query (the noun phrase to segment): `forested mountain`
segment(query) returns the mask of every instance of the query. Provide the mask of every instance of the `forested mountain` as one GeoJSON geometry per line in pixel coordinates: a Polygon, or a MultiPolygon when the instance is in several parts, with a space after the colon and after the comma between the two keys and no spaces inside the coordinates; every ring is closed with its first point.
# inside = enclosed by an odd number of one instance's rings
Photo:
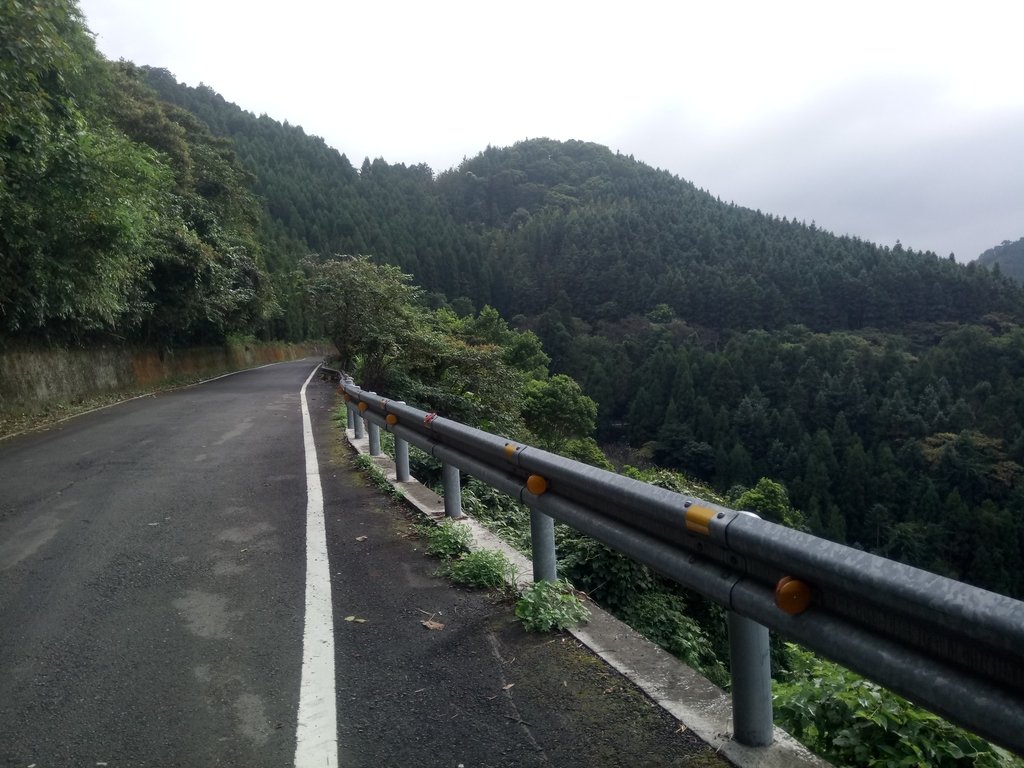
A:
{"type": "Polygon", "coordinates": [[[593,144],[540,141],[523,142],[507,149],[490,149],[439,177],[438,185],[459,221],[496,230],[488,252],[498,251],[505,308],[537,315],[558,302],[564,287],[572,314],[588,322],[612,320],[665,304],[688,323],[719,329],[777,328],[800,322],[815,330],[890,328],[918,321],[972,321],[991,311],[1021,312],[1021,291],[988,275],[961,268],[951,261],[897,247],[885,250],[855,238],[840,238],[815,228],[724,203],[684,181],[593,144]]]}
{"type": "Polygon", "coordinates": [[[11,55],[0,62],[0,344],[33,341],[146,340],[168,345],[222,341],[229,333],[298,338],[324,331],[306,299],[318,264],[338,253],[363,253],[412,273],[432,307],[449,306],[464,316],[491,304],[518,329],[537,332],[554,371],[573,376],[599,404],[599,437],[606,443],[626,439],[654,461],[711,482],[734,497],[764,476],[783,483],[812,531],[1011,594],[1024,595],[1024,290],[1004,273],[894,246],[890,249],[721,201],[684,180],[592,143],[539,139],[487,150],[435,176],[430,168],[365,160],[357,170],[346,157],[299,128],[247,113],[207,88],[178,85],[170,73],[102,60],[70,0],[46,4],[48,16],[26,18],[11,4],[0,6],[11,55]]]}
{"type": "Polygon", "coordinates": [[[1015,242],[1003,241],[1000,245],[987,250],[980,255],[977,260],[978,264],[992,268],[998,267],[1002,274],[1009,276],[1020,282],[1024,282],[1024,237],[1015,242]]]}
{"type": "Polygon", "coordinates": [[[1024,312],[1024,297],[1013,283],[931,254],[878,246],[853,237],[837,237],[816,227],[728,204],[674,176],[592,143],[531,140],[504,149],[491,148],[434,178],[430,168],[364,160],[358,174],[345,156],[296,127],[243,111],[204,85],[194,89],[177,83],[168,71],[151,69],[147,79],[162,97],[199,115],[216,134],[232,138],[242,161],[258,178],[256,187],[288,245],[298,241],[316,253],[371,253],[412,273],[425,289],[498,307],[505,315],[541,315],[556,304],[588,323],[615,320],[665,304],[690,325],[711,329],[779,328],[798,322],[816,330],[901,327],[914,321],[974,321],[989,312],[1024,312]]]}

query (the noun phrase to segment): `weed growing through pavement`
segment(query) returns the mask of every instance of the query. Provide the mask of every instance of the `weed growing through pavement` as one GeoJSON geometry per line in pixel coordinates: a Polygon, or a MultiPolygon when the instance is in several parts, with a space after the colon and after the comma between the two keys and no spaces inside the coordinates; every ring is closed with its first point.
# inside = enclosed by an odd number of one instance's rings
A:
{"type": "Polygon", "coordinates": [[[528,631],[542,632],[565,629],[586,620],[589,616],[589,612],[567,580],[549,581],[545,580],[524,587],[514,613],[528,631]]]}
{"type": "Polygon", "coordinates": [[[515,588],[517,569],[504,553],[496,550],[483,549],[464,554],[441,568],[439,572],[458,584],[480,588],[494,589],[515,594],[515,588]]]}
{"type": "Polygon", "coordinates": [[[430,554],[448,560],[452,560],[469,551],[469,546],[472,539],[471,532],[467,526],[446,518],[439,524],[435,524],[429,521],[420,526],[420,531],[427,542],[427,550],[430,554]]]}

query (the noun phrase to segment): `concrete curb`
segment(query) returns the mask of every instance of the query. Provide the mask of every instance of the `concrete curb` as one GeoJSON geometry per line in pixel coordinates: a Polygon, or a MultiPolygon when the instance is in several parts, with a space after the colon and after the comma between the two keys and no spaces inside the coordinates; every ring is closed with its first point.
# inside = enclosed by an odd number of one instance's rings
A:
{"type": "MultiPolygon", "coordinates": [[[[593,603],[587,603],[591,616],[587,623],[569,631],[582,643],[647,694],[650,698],[679,721],[681,726],[691,731],[739,768],[831,768],[829,763],[816,756],[786,732],[776,727],[772,745],[761,748],[744,747],[731,739],[731,697],[698,673],[593,603]]],[[[443,499],[414,479],[408,482],[398,482],[394,463],[387,455],[369,457],[394,487],[402,492],[408,503],[438,523],[444,519],[443,499]]],[[[462,521],[472,533],[473,549],[487,548],[503,552],[517,568],[519,587],[532,583],[532,561],[467,515],[462,521]]],[[[345,437],[356,452],[369,456],[369,439],[355,439],[353,430],[348,429],[345,437]]]]}

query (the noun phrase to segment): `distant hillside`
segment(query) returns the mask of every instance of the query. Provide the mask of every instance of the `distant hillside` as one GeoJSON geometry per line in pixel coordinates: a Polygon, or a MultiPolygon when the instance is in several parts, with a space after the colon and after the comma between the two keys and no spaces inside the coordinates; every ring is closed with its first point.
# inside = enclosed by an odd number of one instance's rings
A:
{"type": "Polygon", "coordinates": [[[896,246],[891,249],[723,202],[684,180],[593,143],[534,139],[505,148],[491,148],[434,178],[430,168],[364,160],[358,173],[344,155],[299,128],[245,112],[208,88],[182,86],[165,70],[149,69],[148,80],[162,97],[199,115],[214,133],[231,137],[241,161],[257,176],[256,191],[264,197],[284,247],[296,241],[319,253],[371,253],[412,273],[420,284],[453,300],[463,295],[479,306],[489,302],[508,316],[538,317],[554,306],[591,324],[648,312],[662,303],[685,322],[712,329],[780,328],[796,322],[817,330],[901,327],[914,322],[969,322],[995,311],[1024,317],[1024,296],[1019,287],[988,272],[896,246]]]}
{"type": "Polygon", "coordinates": [[[491,268],[501,276],[500,308],[509,313],[540,314],[561,301],[588,323],[648,312],[662,303],[687,322],[718,329],[780,328],[797,322],[818,330],[901,327],[910,322],[971,321],[995,310],[1021,316],[1024,305],[1019,288],[982,271],[928,253],[882,248],[857,238],[839,237],[810,225],[725,203],[679,178],[594,144],[538,139],[502,149],[491,148],[438,178],[438,186],[456,220],[490,233],[491,268]]]}
{"type": "Polygon", "coordinates": [[[1015,242],[1003,241],[1000,245],[987,250],[978,257],[977,264],[990,267],[998,265],[1002,274],[1011,277],[1019,282],[1024,282],[1024,237],[1015,242]]]}
{"type": "Polygon", "coordinates": [[[403,164],[391,165],[380,159],[364,161],[358,172],[345,155],[326,145],[323,139],[306,134],[302,128],[244,111],[205,85],[195,88],[179,84],[167,70],[145,68],[149,84],[165,100],[197,115],[215,134],[230,138],[242,163],[256,176],[255,191],[263,198],[274,229],[269,236],[278,244],[278,255],[267,259],[273,268],[283,268],[298,255],[369,254],[411,272],[425,289],[451,296],[470,295],[486,303],[491,298],[487,280],[481,272],[480,241],[476,234],[455,223],[444,201],[436,192],[431,169],[424,164],[408,167],[403,164]]]}

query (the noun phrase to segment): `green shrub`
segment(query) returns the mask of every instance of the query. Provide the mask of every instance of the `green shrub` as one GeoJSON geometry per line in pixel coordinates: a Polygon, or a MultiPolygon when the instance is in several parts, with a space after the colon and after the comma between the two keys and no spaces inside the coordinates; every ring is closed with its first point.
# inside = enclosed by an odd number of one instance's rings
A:
{"type": "Polygon", "coordinates": [[[415,478],[425,487],[431,489],[440,494],[442,485],[442,462],[415,446],[410,444],[409,451],[410,474],[415,478]]]}
{"type": "Polygon", "coordinates": [[[963,768],[1020,768],[1024,763],[1007,752],[925,710],[916,707],[897,695],[835,664],[819,659],[809,652],[789,644],[793,670],[786,682],[775,683],[775,722],[836,766],[865,766],[885,768],[963,768]]]}
{"type": "Polygon", "coordinates": [[[592,538],[559,524],[556,528],[556,550],[559,556],[558,571],[562,573],[601,606],[617,613],[635,600],[637,596],[654,588],[657,583],[654,573],[647,567],[613,550],[592,538]]]}
{"type": "Polygon", "coordinates": [[[528,508],[505,494],[475,479],[470,479],[462,489],[462,502],[463,510],[490,530],[521,552],[526,553],[531,552],[530,533],[530,513],[528,508]]]}
{"type": "Polygon", "coordinates": [[[622,611],[622,618],[636,630],[707,677],[718,686],[727,689],[731,683],[728,668],[716,654],[715,646],[697,621],[689,615],[686,602],[682,596],[661,591],[653,591],[638,597],[622,611]]]}
{"type": "Polygon", "coordinates": [[[420,529],[427,542],[427,551],[431,554],[446,559],[454,559],[469,551],[469,545],[472,539],[471,533],[468,527],[450,519],[446,519],[437,525],[430,522],[423,524],[420,529]]]}
{"type": "Polygon", "coordinates": [[[514,588],[517,572],[515,566],[502,552],[494,550],[479,550],[465,554],[451,562],[442,569],[443,574],[451,578],[455,583],[480,588],[505,590],[514,588]]]}
{"type": "Polygon", "coordinates": [[[515,609],[515,614],[528,631],[544,632],[554,629],[564,629],[586,620],[589,616],[589,612],[568,582],[564,580],[557,581],[541,581],[530,585],[524,589],[515,609]]]}

